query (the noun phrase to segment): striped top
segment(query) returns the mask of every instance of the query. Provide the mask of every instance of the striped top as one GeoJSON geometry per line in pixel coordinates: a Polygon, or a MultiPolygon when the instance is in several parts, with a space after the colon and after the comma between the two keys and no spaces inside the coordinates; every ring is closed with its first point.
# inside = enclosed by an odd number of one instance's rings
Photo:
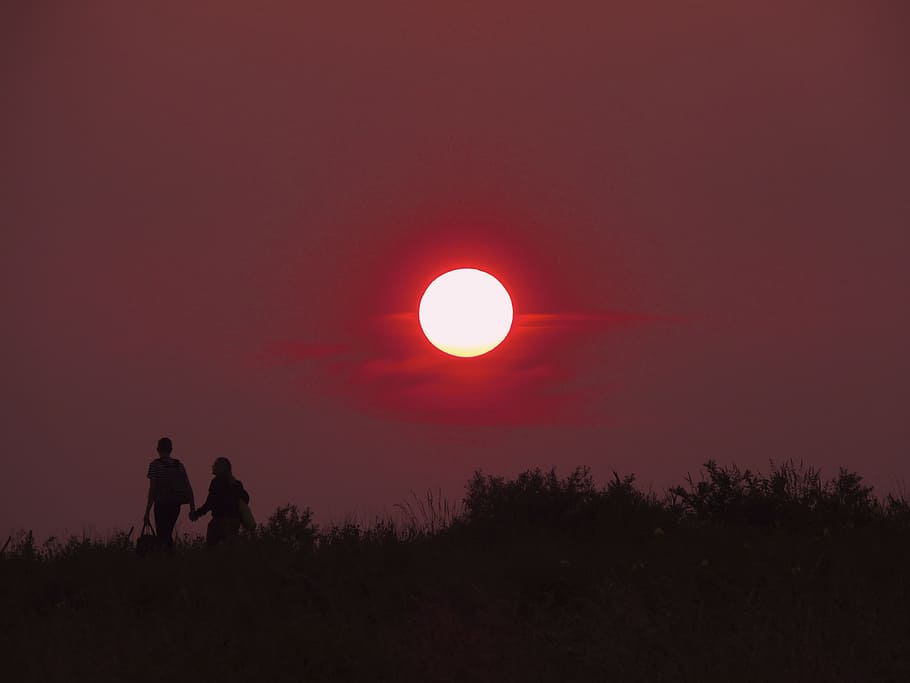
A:
{"type": "Polygon", "coordinates": [[[172,504],[189,503],[192,496],[192,491],[186,471],[182,463],[175,458],[158,458],[150,462],[147,476],[154,485],[155,503],[172,504]]]}

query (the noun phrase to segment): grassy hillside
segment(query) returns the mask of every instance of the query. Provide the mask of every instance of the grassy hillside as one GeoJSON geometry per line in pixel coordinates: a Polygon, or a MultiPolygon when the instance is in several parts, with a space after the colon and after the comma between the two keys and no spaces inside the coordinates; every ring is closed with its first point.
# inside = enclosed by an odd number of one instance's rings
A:
{"type": "Polygon", "coordinates": [[[903,500],[878,501],[857,475],[844,471],[833,481],[823,483],[815,470],[786,464],[763,476],[707,463],[703,481],[690,481],[660,497],[639,492],[631,478],[617,477],[598,488],[582,468],[561,479],[553,472],[529,471],[510,481],[476,473],[457,512],[431,497],[402,505],[404,522],[315,529],[308,510],[281,507],[256,534],[230,547],[209,549],[187,538],[174,555],[138,559],[124,535],[104,542],[76,539],[37,546],[27,533],[14,540],[0,562],[0,621],[3,670],[15,681],[203,681],[887,681],[910,681],[910,510],[903,500]]]}

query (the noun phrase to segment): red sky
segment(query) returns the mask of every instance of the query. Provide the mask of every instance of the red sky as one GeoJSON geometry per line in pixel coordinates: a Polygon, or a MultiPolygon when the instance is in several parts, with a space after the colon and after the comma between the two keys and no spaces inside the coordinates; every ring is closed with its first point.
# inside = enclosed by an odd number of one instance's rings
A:
{"type": "Polygon", "coordinates": [[[215,456],[231,457],[260,518],[284,501],[313,506],[321,520],[382,512],[414,491],[440,488],[452,499],[475,468],[508,475],[528,467],[589,465],[600,482],[615,468],[663,489],[709,458],[759,467],[793,456],[833,472],[839,464],[858,470],[886,491],[908,475],[910,181],[908,12],[901,3],[865,2],[542,3],[525,1],[460,3],[261,3],[5,3],[0,12],[0,212],[4,317],[2,401],[3,467],[0,530],[30,527],[43,534],[129,526],[141,518],[147,464],[158,436],[169,435],[201,495],[215,456]],[[423,286],[452,265],[484,267],[503,279],[516,301],[516,330],[503,346],[477,362],[446,359],[425,345],[414,316],[423,286]]]}

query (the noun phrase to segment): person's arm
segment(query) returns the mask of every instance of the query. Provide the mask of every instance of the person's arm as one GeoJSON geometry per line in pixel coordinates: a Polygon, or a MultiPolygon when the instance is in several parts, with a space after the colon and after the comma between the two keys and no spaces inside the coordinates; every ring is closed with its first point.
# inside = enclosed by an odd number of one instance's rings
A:
{"type": "Polygon", "coordinates": [[[250,497],[248,493],[244,488],[243,485],[238,482],[239,486],[239,490],[240,498],[244,500],[245,503],[249,504],[250,500],[250,497]]]}
{"type": "Polygon", "coordinates": [[[208,495],[206,500],[201,507],[195,509],[194,516],[197,519],[203,516],[210,511],[213,501],[213,489],[215,484],[214,481],[210,485],[208,495]]]}
{"type": "Polygon", "coordinates": [[[182,473],[185,481],[185,485],[187,490],[189,494],[189,509],[190,514],[194,514],[196,511],[196,509],[193,490],[186,471],[184,467],[181,465],[182,473]]]}

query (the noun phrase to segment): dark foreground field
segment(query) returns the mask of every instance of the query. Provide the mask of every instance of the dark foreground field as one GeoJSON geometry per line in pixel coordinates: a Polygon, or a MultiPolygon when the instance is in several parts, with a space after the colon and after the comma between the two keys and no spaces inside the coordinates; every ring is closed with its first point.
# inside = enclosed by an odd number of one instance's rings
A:
{"type": "Polygon", "coordinates": [[[468,484],[464,507],[454,514],[431,499],[406,505],[400,523],[313,530],[306,513],[282,508],[253,536],[231,547],[210,551],[196,543],[182,543],[173,557],[138,558],[125,538],[99,542],[76,540],[36,547],[26,535],[15,540],[0,562],[1,667],[7,681],[851,681],[910,681],[910,515],[903,500],[877,501],[850,472],[824,484],[812,470],[785,465],[762,477],[709,465],[705,478],[659,498],[640,493],[627,479],[596,489],[583,470],[561,480],[551,473],[529,472],[511,482],[478,475],[468,484]]]}

